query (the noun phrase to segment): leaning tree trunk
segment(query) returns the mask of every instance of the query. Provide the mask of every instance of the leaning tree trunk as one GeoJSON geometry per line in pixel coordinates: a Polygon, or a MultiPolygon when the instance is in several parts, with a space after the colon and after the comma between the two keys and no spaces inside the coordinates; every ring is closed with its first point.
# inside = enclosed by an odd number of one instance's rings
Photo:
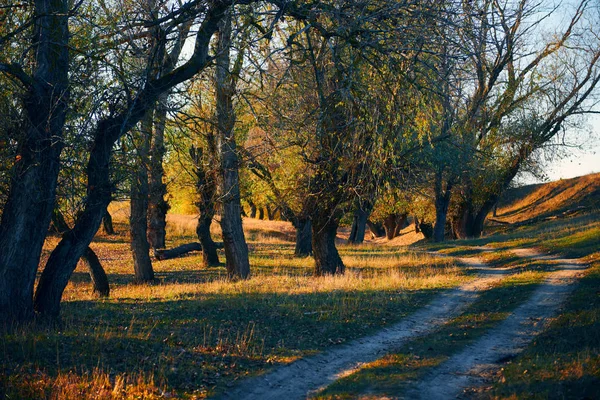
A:
{"type": "Polygon", "coordinates": [[[345,267],[336,247],[335,242],[339,220],[339,218],[326,216],[312,223],[312,245],[315,262],[315,274],[319,276],[341,274],[345,273],[345,267]]]}
{"type": "Polygon", "coordinates": [[[366,223],[374,239],[375,238],[387,236],[384,228],[381,224],[372,222],[371,220],[367,219],[366,223]]]}
{"type": "MultiPolygon", "coordinates": [[[[88,269],[93,286],[93,291],[101,297],[108,297],[110,292],[109,284],[107,276],[95,252],[89,247],[88,247],[82,256],[81,259],[88,268],[88,269]]],[[[63,234],[69,231],[69,227],[63,215],[58,208],[54,209],[52,219],[52,223],[58,234],[63,234]]]]}
{"type": "Polygon", "coordinates": [[[52,252],[47,262],[37,287],[34,300],[34,309],[43,315],[57,317],[60,311],[60,301],[64,290],[72,273],[75,269],[78,261],[84,254],[100,226],[107,207],[111,200],[112,192],[109,164],[112,147],[119,136],[123,122],[120,118],[116,119],[111,118],[99,122],[96,133],[95,143],[91,151],[87,167],[88,185],[85,207],[83,212],[78,217],[73,228],[64,234],[60,242],[52,252]]]}
{"type": "MultiPolygon", "coordinates": [[[[201,148],[191,147],[190,154],[194,163],[196,178],[197,176],[196,188],[197,194],[199,199],[197,203],[199,214],[196,230],[197,235],[202,247],[203,255],[203,266],[214,266],[219,265],[219,260],[216,245],[211,236],[210,229],[215,212],[215,204],[217,188],[217,180],[215,174],[214,165],[211,170],[211,150],[206,155],[201,148]]],[[[209,141],[215,140],[209,137],[209,141]]]]}
{"type": "Polygon", "coordinates": [[[170,207],[165,198],[167,191],[166,185],[163,181],[164,175],[163,160],[165,152],[164,135],[166,127],[167,111],[167,102],[169,94],[165,93],[158,100],[153,123],[154,127],[150,149],[149,170],[148,224],[147,233],[148,242],[153,249],[161,249],[166,247],[166,215],[170,207]]]}
{"type": "Polygon", "coordinates": [[[404,214],[397,215],[396,218],[396,225],[394,231],[394,235],[392,236],[397,237],[401,235],[402,228],[403,229],[404,229],[407,223],[408,218],[408,214],[406,213],[402,213],[404,214]]]}
{"type": "Polygon", "coordinates": [[[110,293],[110,289],[109,285],[108,278],[95,252],[89,247],[88,247],[85,252],[81,259],[85,263],[88,268],[89,273],[92,281],[93,287],[93,291],[100,297],[108,297],[110,293]]]}
{"type": "Polygon", "coordinates": [[[32,39],[35,57],[32,61],[33,73],[29,78],[32,83],[24,97],[24,130],[23,139],[19,141],[18,154],[13,168],[8,197],[3,209],[0,225],[0,320],[6,323],[28,320],[33,317],[33,290],[43,245],[47,234],[54,206],[57,181],[59,171],[63,132],[69,97],[68,73],[69,69],[68,22],[70,2],[65,0],[39,0],[34,3],[32,39]]]}
{"type": "Polygon", "coordinates": [[[138,165],[131,184],[130,219],[131,248],[133,257],[135,280],[138,283],[145,283],[154,281],[154,275],[150,253],[150,247],[147,238],[148,208],[148,157],[149,145],[152,129],[153,114],[150,110],[142,122],[140,132],[139,130],[140,139],[137,148],[138,157],[137,161],[138,165]]]}
{"type": "MultiPolygon", "coordinates": [[[[206,13],[207,23],[203,23],[196,35],[195,49],[191,59],[177,72],[154,80],[140,91],[126,110],[117,115],[100,120],[95,129],[94,139],[87,167],[87,192],[84,211],[78,218],[73,229],[66,233],[49,257],[35,294],[34,309],[44,314],[58,316],[60,309],[60,302],[62,294],[77,263],[100,226],[102,218],[111,199],[112,191],[109,165],[112,148],[118,139],[131,130],[153,106],[160,94],[189,79],[207,67],[209,58],[209,46],[222,14],[227,8],[226,4],[216,3],[206,13]]],[[[67,2],[64,2],[66,9],[54,14],[45,13],[43,14],[68,18],[67,2]]],[[[53,86],[53,93],[63,99],[62,86],[53,86]]],[[[0,307],[4,307],[2,301],[4,294],[0,285],[0,307]]],[[[48,69],[52,71],[67,71],[67,67],[48,69]]],[[[60,107],[53,107],[55,114],[60,115],[60,107]]],[[[56,131],[51,137],[60,137],[56,131]]],[[[50,219],[51,209],[48,213],[48,224],[50,219]]],[[[0,261],[0,273],[3,273],[2,265],[0,261]]],[[[47,223],[44,230],[44,236],[48,227],[47,223]]],[[[0,252],[0,257],[6,252],[0,252]]],[[[0,244],[5,244],[1,239],[0,244]]],[[[0,228],[0,240],[2,236],[0,228]]],[[[6,281],[0,278],[0,282],[6,281]]]]}
{"type": "Polygon", "coordinates": [[[295,224],[296,232],[294,257],[307,257],[313,254],[312,247],[312,226],[310,219],[306,218],[297,218],[295,224]]]}
{"type": "Polygon", "coordinates": [[[235,116],[233,106],[234,86],[232,76],[229,70],[230,60],[231,34],[231,16],[228,11],[219,24],[216,64],[216,103],[218,148],[220,153],[221,195],[223,206],[223,214],[221,220],[221,224],[226,260],[226,265],[229,276],[244,279],[249,278],[250,268],[248,254],[248,247],[246,243],[242,225],[240,189],[239,184],[239,164],[234,133],[235,116]]]}

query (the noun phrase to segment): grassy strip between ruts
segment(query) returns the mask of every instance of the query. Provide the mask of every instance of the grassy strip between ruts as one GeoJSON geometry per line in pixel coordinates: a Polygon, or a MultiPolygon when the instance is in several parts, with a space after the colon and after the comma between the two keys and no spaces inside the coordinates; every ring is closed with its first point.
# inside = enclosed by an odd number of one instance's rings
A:
{"type": "Polygon", "coordinates": [[[534,399],[588,399],[600,398],[600,253],[596,253],[588,258],[592,266],[567,302],[557,318],[553,320],[548,329],[537,338],[524,352],[502,369],[491,392],[484,394],[480,397],[490,398],[515,399],[529,398],[534,399]]]}
{"type": "Polygon", "coordinates": [[[78,270],[65,295],[62,325],[53,328],[36,327],[0,336],[0,397],[25,399],[30,398],[154,398],[171,396],[201,398],[232,385],[236,379],[257,374],[266,369],[370,333],[398,320],[421,307],[442,290],[453,287],[472,278],[450,260],[383,247],[368,249],[342,245],[342,255],[349,269],[344,277],[315,278],[311,274],[311,260],[292,260],[293,245],[279,242],[251,243],[254,249],[251,260],[254,272],[251,280],[242,282],[229,282],[224,280],[219,269],[200,269],[200,254],[159,263],[155,267],[162,284],[152,286],[139,286],[128,284],[132,280],[126,240],[118,237],[99,240],[94,245],[98,253],[104,253],[105,265],[113,286],[110,299],[96,300],[91,296],[84,270],[78,270]]]}
{"type": "Polygon", "coordinates": [[[356,372],[337,381],[315,397],[321,399],[379,398],[383,396],[399,396],[412,383],[465,347],[487,332],[508,316],[511,311],[528,298],[537,285],[544,278],[544,273],[530,271],[517,274],[502,281],[492,288],[484,292],[467,310],[435,332],[407,343],[401,349],[363,367],[356,372]]]}

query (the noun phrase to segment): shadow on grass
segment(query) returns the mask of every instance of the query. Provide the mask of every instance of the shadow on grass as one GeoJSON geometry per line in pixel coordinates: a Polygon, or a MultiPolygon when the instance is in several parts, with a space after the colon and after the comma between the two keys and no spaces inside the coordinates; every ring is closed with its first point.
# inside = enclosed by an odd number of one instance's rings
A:
{"type": "Polygon", "coordinates": [[[0,366],[5,376],[34,374],[40,370],[55,376],[59,371],[92,372],[96,367],[111,374],[135,373],[154,374],[157,380],[163,380],[168,387],[181,391],[202,388],[208,390],[249,374],[257,374],[264,368],[364,335],[400,319],[426,304],[439,290],[414,291],[334,290],[328,292],[303,294],[273,293],[186,294],[175,300],[144,301],[133,299],[64,302],[62,309],[63,321],[58,329],[37,329],[24,333],[1,337],[2,360],[0,366]]]}

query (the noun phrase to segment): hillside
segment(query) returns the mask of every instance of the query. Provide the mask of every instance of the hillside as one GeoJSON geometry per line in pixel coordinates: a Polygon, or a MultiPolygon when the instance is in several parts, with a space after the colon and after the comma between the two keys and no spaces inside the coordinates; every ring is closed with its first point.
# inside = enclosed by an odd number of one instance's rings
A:
{"type": "Polygon", "coordinates": [[[600,173],[596,173],[579,177],[540,184],[529,185],[509,190],[501,202],[494,220],[511,223],[525,223],[529,221],[534,221],[593,211],[600,209],[600,173]]]}

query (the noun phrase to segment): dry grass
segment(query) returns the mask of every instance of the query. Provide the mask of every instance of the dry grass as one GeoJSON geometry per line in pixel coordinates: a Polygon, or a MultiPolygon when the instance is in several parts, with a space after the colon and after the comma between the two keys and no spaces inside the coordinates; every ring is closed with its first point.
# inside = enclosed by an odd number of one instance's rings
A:
{"type": "MultiPolygon", "coordinates": [[[[600,173],[569,179],[556,181],[545,184],[515,189],[512,195],[518,197],[498,209],[498,219],[512,223],[526,221],[534,218],[554,215],[581,207],[589,211],[598,210],[600,206],[600,173]]],[[[511,196],[510,191],[507,196],[511,196]]]]}
{"type": "MultiPolygon", "coordinates": [[[[247,375],[254,375],[268,368],[372,332],[398,320],[422,306],[442,290],[453,287],[472,278],[449,260],[411,252],[397,247],[371,245],[359,246],[340,245],[342,257],[349,268],[345,276],[317,278],[313,276],[313,260],[293,258],[293,243],[285,239],[293,232],[289,223],[245,219],[245,230],[250,240],[252,276],[248,281],[231,282],[226,279],[224,267],[202,268],[200,253],[192,253],[185,257],[153,263],[161,283],[156,285],[134,285],[125,209],[115,208],[113,216],[118,234],[114,236],[99,235],[91,245],[102,261],[111,282],[111,298],[99,300],[93,295],[88,275],[83,265],[79,265],[63,296],[63,322],[57,327],[36,326],[0,337],[0,394],[17,398],[148,398],[164,396],[200,398],[225,389],[235,380],[247,375]]],[[[194,240],[195,216],[170,216],[169,247],[194,240]]],[[[45,258],[59,239],[50,237],[45,248],[45,258]]]]}

